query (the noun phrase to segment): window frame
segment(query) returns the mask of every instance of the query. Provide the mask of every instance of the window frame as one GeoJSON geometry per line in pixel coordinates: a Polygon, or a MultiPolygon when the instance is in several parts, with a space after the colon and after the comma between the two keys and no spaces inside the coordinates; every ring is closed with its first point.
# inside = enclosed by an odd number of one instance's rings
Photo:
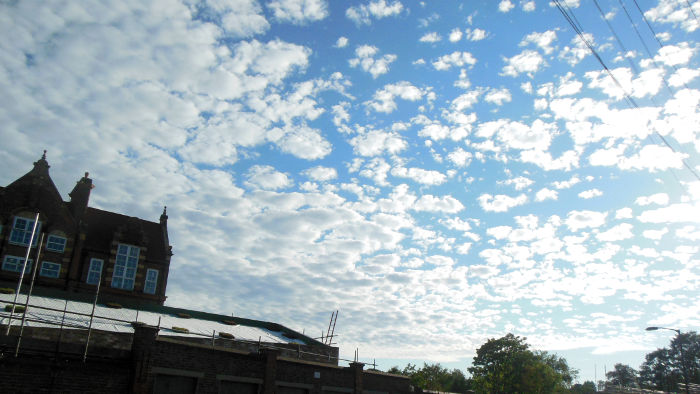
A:
{"type": "MultiPolygon", "coordinates": [[[[21,268],[20,268],[23,263],[25,259],[24,257],[11,255],[5,255],[3,259],[2,266],[1,270],[10,272],[21,273],[21,268]],[[17,267],[17,269],[11,269],[5,268],[11,264],[17,267]],[[18,261],[14,263],[8,262],[9,259],[15,259],[18,261]]],[[[30,274],[32,269],[33,259],[29,259],[25,268],[25,274],[30,274]]]]}
{"type": "Polygon", "coordinates": [[[135,282],[136,274],[138,270],[138,265],[140,254],[140,247],[133,245],[119,243],[117,247],[117,251],[115,259],[114,269],[112,276],[111,287],[124,290],[133,291],[135,282]]]}
{"type": "Polygon", "coordinates": [[[67,238],[59,235],[53,234],[51,234],[47,236],[46,249],[48,251],[63,253],[65,249],[67,242],[67,238]],[[56,241],[52,242],[52,237],[54,240],[57,239],[63,240],[60,249],[52,247],[52,243],[56,244],[55,243],[55,242],[56,241]]]}
{"type": "MultiPolygon", "coordinates": [[[[24,246],[28,246],[31,235],[31,229],[34,225],[34,219],[24,217],[20,216],[15,216],[13,222],[9,238],[9,243],[15,245],[24,246]],[[18,220],[26,221],[25,229],[18,229],[17,224],[18,220]],[[22,231],[22,234],[18,236],[15,235],[22,231]],[[15,239],[21,237],[21,241],[15,239]]],[[[37,226],[34,238],[32,241],[32,248],[36,247],[38,239],[36,235],[40,234],[42,223],[39,219],[37,226]]]]}
{"type": "Polygon", "coordinates": [[[158,278],[159,274],[159,270],[150,268],[146,272],[146,276],[145,276],[143,292],[146,294],[150,294],[155,295],[157,290],[158,278]],[[149,278],[151,273],[155,273],[155,278],[149,278]]]}
{"type": "Polygon", "coordinates": [[[61,269],[61,264],[59,263],[54,262],[50,261],[43,261],[39,272],[39,276],[58,279],[60,277],[61,269]],[[48,269],[50,268],[44,267],[47,265],[54,265],[56,269],[48,269]],[[45,272],[54,272],[55,270],[55,277],[53,274],[49,275],[45,274],[45,272]]]}
{"type": "Polygon", "coordinates": [[[97,258],[91,258],[85,282],[90,285],[96,285],[100,282],[104,265],[104,260],[97,258]],[[91,275],[95,273],[97,274],[97,279],[91,282],[91,275]],[[93,270],[94,265],[97,265],[99,261],[99,269],[93,270]]]}

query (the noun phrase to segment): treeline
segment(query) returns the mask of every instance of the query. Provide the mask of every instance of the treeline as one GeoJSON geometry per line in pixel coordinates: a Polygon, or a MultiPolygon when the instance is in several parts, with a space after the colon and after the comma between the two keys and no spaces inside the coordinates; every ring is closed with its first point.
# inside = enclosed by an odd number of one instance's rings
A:
{"type": "Polygon", "coordinates": [[[623,364],[616,364],[612,371],[606,372],[606,384],[616,386],[633,387],[666,391],[679,391],[679,384],[685,384],[686,380],[690,384],[700,384],[700,337],[695,331],[686,333],[680,333],[673,338],[668,347],[660,348],[647,354],[643,363],[638,370],[623,364]]]}
{"type": "Polygon", "coordinates": [[[700,337],[694,332],[677,335],[671,342],[669,347],[656,350],[646,355],[645,361],[638,371],[627,365],[616,364],[613,370],[606,373],[606,381],[575,383],[578,371],[569,367],[565,358],[543,351],[531,350],[524,337],[520,337],[510,334],[498,339],[490,339],[478,348],[471,367],[467,369],[470,374],[469,378],[459,369],[448,370],[439,364],[424,363],[422,369],[410,363],[401,370],[397,365],[386,372],[408,376],[412,385],[423,390],[459,393],[565,393],[588,394],[604,390],[608,387],[632,387],[665,391],[679,391],[679,383],[700,384],[700,337]]]}

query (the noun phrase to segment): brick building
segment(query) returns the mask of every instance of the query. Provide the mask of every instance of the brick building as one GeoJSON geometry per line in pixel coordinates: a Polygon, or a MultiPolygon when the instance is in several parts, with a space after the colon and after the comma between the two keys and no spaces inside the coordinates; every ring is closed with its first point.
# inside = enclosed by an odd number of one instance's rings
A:
{"type": "MultiPolygon", "coordinates": [[[[98,281],[101,281],[100,292],[103,299],[122,302],[163,305],[165,298],[170,261],[172,254],[168,239],[167,218],[165,208],[158,223],[90,207],[88,203],[93,183],[86,172],[69,194],[70,200],[64,201],[49,174],[46,151],[29,172],[5,187],[0,188],[0,287],[16,287],[25,258],[37,212],[39,218],[30,256],[25,272],[30,273],[35,260],[39,261],[35,286],[38,292],[52,293],[69,298],[83,298],[95,293],[98,281]],[[38,249],[40,235],[43,235],[43,245],[38,249]]],[[[29,281],[29,275],[25,275],[25,281],[29,281]]]]}
{"type": "MultiPolygon", "coordinates": [[[[29,301],[23,294],[16,304],[27,305],[26,314],[15,315],[9,335],[3,335],[10,320],[7,308],[0,310],[0,391],[16,393],[26,392],[163,393],[317,394],[408,394],[413,391],[408,377],[364,369],[364,364],[352,361],[348,367],[339,365],[338,348],[331,346],[274,323],[155,305],[139,310],[127,308],[114,309],[99,303],[91,314],[92,303],[63,300],[33,295],[29,301]]],[[[0,294],[0,302],[11,307],[14,294],[0,294]]]]}
{"type": "MultiPolygon", "coordinates": [[[[165,393],[316,394],[408,394],[413,390],[407,377],[365,370],[362,363],[352,361],[348,367],[339,366],[339,349],[275,323],[163,306],[172,251],[169,244],[165,209],[158,223],[89,207],[88,203],[93,183],[86,172],[69,194],[69,201],[64,201],[49,175],[49,166],[44,153],[29,172],[0,190],[0,392],[165,393]],[[33,295],[28,297],[26,284],[19,294],[13,294],[30,244],[30,255],[25,273],[29,273],[39,261],[33,295]],[[31,240],[35,222],[38,236],[31,240]]],[[[29,282],[32,275],[25,275],[25,282],[29,282]]]]}

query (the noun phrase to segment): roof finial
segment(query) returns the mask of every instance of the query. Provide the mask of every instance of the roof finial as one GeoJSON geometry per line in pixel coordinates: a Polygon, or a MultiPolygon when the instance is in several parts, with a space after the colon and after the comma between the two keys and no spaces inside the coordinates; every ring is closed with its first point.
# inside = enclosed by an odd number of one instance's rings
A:
{"type": "Polygon", "coordinates": [[[160,221],[161,225],[167,225],[167,218],[168,220],[167,211],[167,206],[164,206],[163,212],[160,218],[160,221]]]}
{"type": "Polygon", "coordinates": [[[43,151],[42,159],[45,160],[46,160],[46,155],[47,151],[45,148],[43,151]]]}

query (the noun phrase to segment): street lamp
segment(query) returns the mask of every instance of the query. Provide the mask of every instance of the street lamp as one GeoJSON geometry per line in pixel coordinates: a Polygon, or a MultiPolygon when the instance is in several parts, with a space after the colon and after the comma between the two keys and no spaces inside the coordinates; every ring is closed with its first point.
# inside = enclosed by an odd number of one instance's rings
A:
{"type": "Polygon", "coordinates": [[[669,328],[665,327],[660,327],[652,326],[646,328],[646,331],[655,331],[661,329],[668,330],[676,332],[679,339],[679,344],[681,356],[681,365],[685,386],[686,394],[689,394],[689,385],[687,373],[685,363],[685,358],[682,340],[680,337],[682,332],[678,329],[669,328]]]}

